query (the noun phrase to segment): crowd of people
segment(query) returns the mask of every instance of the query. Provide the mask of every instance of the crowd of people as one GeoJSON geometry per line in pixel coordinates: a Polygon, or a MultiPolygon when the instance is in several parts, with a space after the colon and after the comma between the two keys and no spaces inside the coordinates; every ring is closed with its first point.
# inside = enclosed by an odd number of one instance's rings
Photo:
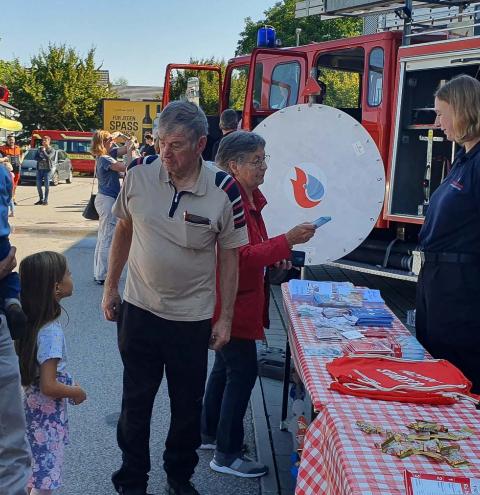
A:
{"type": "MultiPolygon", "coordinates": [[[[126,495],[147,495],[150,466],[150,425],[155,397],[165,374],[170,397],[171,419],[163,457],[167,480],[167,495],[194,495],[199,493],[191,482],[200,449],[212,450],[211,470],[240,477],[259,477],[269,472],[266,466],[244,455],[244,417],[257,375],[256,340],[263,339],[268,323],[268,267],[289,267],[292,247],[307,242],[315,235],[315,225],[306,222],[270,239],[261,214],[267,200],[260,191],[268,166],[267,143],[258,133],[236,130],[237,113],[230,111],[221,117],[223,136],[219,142],[214,165],[201,159],[207,142],[208,127],[205,113],[192,102],[172,102],[160,113],[158,135],[141,154],[132,138],[120,147],[114,145],[115,135],[98,130],[91,141],[99,187],[95,204],[101,218],[94,262],[94,280],[104,286],[102,308],[106,319],[117,323],[119,350],[124,370],[121,412],[117,428],[117,442],[122,453],[121,464],[111,477],[116,492],[126,495]],[[215,361],[207,383],[207,349],[215,350],[215,361]],[[119,292],[120,276],[126,264],[128,268],[123,298],[119,292]]],[[[15,267],[15,250],[8,242],[8,231],[2,232],[7,240],[0,254],[0,297],[14,299],[26,322],[14,336],[17,358],[3,317],[0,328],[0,366],[0,413],[5,415],[7,434],[0,437],[0,447],[6,446],[7,455],[0,458],[1,482],[9,495],[51,494],[60,487],[65,444],[68,440],[67,401],[75,406],[86,400],[86,394],[66,370],[65,336],[58,319],[61,312],[60,301],[72,294],[73,282],[65,257],[55,252],[40,252],[22,260],[13,294],[7,296],[2,285],[15,267]],[[18,368],[23,388],[23,407],[21,401],[18,368]]],[[[476,306],[480,298],[480,117],[480,81],[462,75],[444,84],[435,94],[436,124],[450,140],[462,145],[450,173],[434,194],[419,236],[424,262],[419,276],[416,325],[418,338],[434,357],[450,359],[473,383],[474,391],[480,391],[480,323],[476,306]]],[[[0,178],[11,189],[1,198],[2,220],[8,224],[8,202],[14,182],[6,172],[0,178]]]]}

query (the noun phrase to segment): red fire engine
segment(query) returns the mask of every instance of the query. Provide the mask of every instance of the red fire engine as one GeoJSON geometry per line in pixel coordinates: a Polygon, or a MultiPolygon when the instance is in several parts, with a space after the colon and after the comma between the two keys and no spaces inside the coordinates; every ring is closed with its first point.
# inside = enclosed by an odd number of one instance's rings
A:
{"type": "MultiPolygon", "coordinates": [[[[326,90],[325,98],[315,100],[338,108],[360,122],[375,140],[385,165],[386,187],[384,207],[373,231],[361,246],[334,264],[363,271],[371,271],[399,278],[415,280],[415,251],[418,234],[432,193],[448,172],[455,152],[455,145],[445,140],[442,132],[434,126],[434,92],[442,82],[460,74],[467,74],[477,78],[480,71],[480,38],[475,35],[480,24],[477,20],[477,6],[440,0],[431,5],[409,2],[405,5],[369,0],[336,0],[330,9],[327,0],[312,0],[298,4],[316,4],[316,10],[329,15],[346,14],[372,15],[381,27],[381,31],[356,37],[287,48],[256,48],[252,54],[233,58],[228,61],[223,84],[219,76],[221,96],[220,110],[233,107],[241,114],[242,128],[252,130],[266,117],[286,105],[309,102],[308,90],[314,77],[326,90]],[[233,99],[242,83],[246,88],[240,105],[233,99]],[[342,91],[342,86],[348,82],[349,92],[342,91]]],[[[167,68],[163,105],[168,104],[171,73],[177,67],[195,69],[195,66],[171,66],[167,68]]],[[[209,117],[211,140],[218,138],[218,115],[209,117]]],[[[218,67],[202,66],[202,70],[220,71],[218,67]]]]}

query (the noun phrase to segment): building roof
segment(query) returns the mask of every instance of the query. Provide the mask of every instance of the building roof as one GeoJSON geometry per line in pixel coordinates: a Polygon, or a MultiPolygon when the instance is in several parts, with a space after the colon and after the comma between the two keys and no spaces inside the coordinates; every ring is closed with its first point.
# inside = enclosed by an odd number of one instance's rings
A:
{"type": "Polygon", "coordinates": [[[161,99],[163,94],[163,87],[157,86],[118,86],[112,85],[112,89],[117,92],[119,98],[123,98],[133,100],[146,100],[161,99]]]}

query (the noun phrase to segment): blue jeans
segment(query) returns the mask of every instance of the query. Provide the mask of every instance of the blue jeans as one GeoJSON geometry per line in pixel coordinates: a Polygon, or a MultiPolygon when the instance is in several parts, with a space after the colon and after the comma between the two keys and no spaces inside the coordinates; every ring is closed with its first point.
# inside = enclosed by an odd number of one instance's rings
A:
{"type": "Polygon", "coordinates": [[[258,367],[257,362],[257,353],[255,340],[238,339],[233,337],[221,350],[216,352],[214,365],[210,374],[207,385],[202,412],[202,440],[210,442],[216,438],[216,450],[233,460],[241,454],[244,437],[244,429],[243,420],[257,376],[258,367]]]}
{"type": "Polygon", "coordinates": [[[50,170],[37,170],[36,181],[37,189],[40,201],[48,201],[49,188],[50,176],[50,170]],[[42,186],[44,182],[45,188],[45,193],[43,196],[42,186]]]}

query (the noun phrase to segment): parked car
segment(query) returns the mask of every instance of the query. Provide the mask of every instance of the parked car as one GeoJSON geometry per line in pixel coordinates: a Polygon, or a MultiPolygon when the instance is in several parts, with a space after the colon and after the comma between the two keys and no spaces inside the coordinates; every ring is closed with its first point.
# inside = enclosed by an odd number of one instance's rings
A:
{"type": "MultiPolygon", "coordinates": [[[[65,180],[69,185],[72,181],[73,175],[73,170],[71,161],[64,150],[56,150],[53,162],[53,164],[50,176],[50,183],[54,186],[58,185],[61,180],[65,180]]],[[[26,154],[22,163],[20,171],[20,180],[21,184],[34,183],[36,179],[37,162],[34,158],[37,151],[37,148],[31,148],[26,154]]]]}

